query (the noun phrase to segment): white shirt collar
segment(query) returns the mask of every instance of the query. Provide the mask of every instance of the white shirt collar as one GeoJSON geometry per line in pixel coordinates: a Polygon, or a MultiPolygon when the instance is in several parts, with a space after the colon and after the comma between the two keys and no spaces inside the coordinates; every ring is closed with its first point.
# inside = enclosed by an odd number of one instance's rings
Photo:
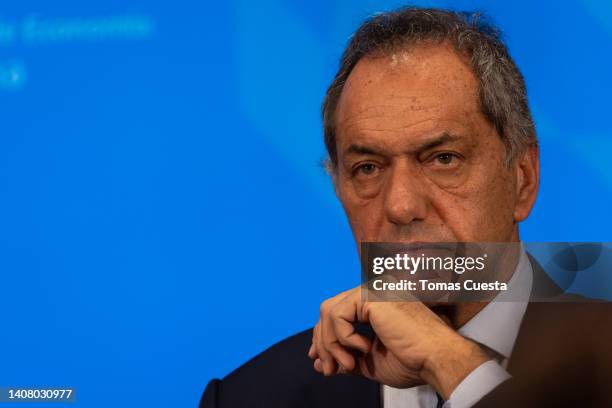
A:
{"type": "MultiPolygon", "coordinates": [[[[510,356],[529,300],[532,285],[533,275],[531,264],[521,243],[521,254],[513,275],[508,284],[508,290],[500,293],[469,321],[457,331],[462,335],[484,345],[503,356],[506,363],[510,356]]],[[[384,408],[391,408],[412,406],[417,407],[435,407],[438,401],[435,391],[428,384],[405,389],[394,388],[386,385],[381,386],[381,394],[384,408]]]]}
{"type": "Polygon", "coordinates": [[[508,289],[498,294],[477,314],[458,330],[460,334],[486,346],[500,354],[506,359],[510,357],[528,302],[532,286],[533,274],[531,264],[521,243],[521,254],[514,273],[508,284],[508,289]]]}

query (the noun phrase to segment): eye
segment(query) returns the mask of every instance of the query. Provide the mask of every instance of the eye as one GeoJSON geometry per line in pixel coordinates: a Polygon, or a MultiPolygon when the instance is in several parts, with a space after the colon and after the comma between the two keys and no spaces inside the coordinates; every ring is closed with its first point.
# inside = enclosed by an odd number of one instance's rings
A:
{"type": "Polygon", "coordinates": [[[363,175],[368,176],[373,174],[378,170],[378,166],[372,163],[364,163],[355,167],[354,171],[352,172],[356,175],[363,175]]]}
{"type": "Polygon", "coordinates": [[[433,164],[445,167],[449,167],[453,166],[457,164],[457,159],[459,159],[459,156],[454,153],[446,152],[442,153],[440,153],[436,154],[433,158],[433,164]]]}
{"type": "Polygon", "coordinates": [[[457,156],[451,153],[441,153],[436,156],[435,159],[438,163],[447,166],[451,164],[457,157],[457,156]]]}

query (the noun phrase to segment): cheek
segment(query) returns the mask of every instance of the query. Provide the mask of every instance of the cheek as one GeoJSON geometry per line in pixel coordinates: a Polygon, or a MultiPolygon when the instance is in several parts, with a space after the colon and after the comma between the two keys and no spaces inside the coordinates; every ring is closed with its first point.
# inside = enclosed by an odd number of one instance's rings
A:
{"type": "Polygon", "coordinates": [[[514,198],[511,180],[507,179],[507,174],[498,174],[494,176],[476,180],[460,189],[451,191],[439,190],[432,196],[432,203],[443,222],[453,233],[458,241],[476,241],[487,242],[506,241],[513,227],[513,206],[514,198]]]}
{"type": "Polygon", "coordinates": [[[431,203],[434,210],[439,218],[440,226],[451,231],[456,241],[470,241],[474,235],[474,223],[473,223],[475,211],[477,207],[464,198],[458,195],[445,192],[441,192],[432,195],[431,203]]]}
{"type": "Polygon", "coordinates": [[[355,238],[360,241],[376,240],[379,229],[382,223],[382,218],[384,214],[382,202],[378,198],[365,199],[358,196],[350,187],[346,189],[340,189],[340,193],[339,197],[352,230],[355,238]]]}

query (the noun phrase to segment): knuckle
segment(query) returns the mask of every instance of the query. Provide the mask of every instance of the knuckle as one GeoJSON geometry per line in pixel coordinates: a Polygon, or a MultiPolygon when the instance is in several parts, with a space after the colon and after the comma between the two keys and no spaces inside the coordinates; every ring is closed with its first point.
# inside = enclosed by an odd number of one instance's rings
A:
{"type": "Polygon", "coordinates": [[[369,315],[372,310],[373,306],[374,308],[377,302],[375,302],[365,301],[362,306],[362,310],[365,315],[369,315]]]}
{"type": "Polygon", "coordinates": [[[341,345],[346,346],[350,343],[346,337],[342,336],[338,336],[338,341],[341,345]]]}
{"type": "Polygon", "coordinates": [[[327,300],[323,301],[320,306],[320,312],[322,316],[327,314],[329,311],[331,307],[331,302],[328,298],[327,300]]]}
{"type": "Polygon", "coordinates": [[[337,307],[331,307],[328,312],[330,317],[334,319],[336,319],[339,317],[340,313],[340,309],[337,307]]]}

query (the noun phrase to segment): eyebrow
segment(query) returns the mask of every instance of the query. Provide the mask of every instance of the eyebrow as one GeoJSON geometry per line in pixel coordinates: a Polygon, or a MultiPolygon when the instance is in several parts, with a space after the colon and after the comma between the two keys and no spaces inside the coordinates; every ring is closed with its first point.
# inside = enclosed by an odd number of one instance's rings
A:
{"type": "Polygon", "coordinates": [[[461,136],[447,132],[443,132],[443,133],[435,137],[431,140],[424,143],[415,150],[419,151],[423,151],[431,149],[437,147],[446,143],[453,142],[461,139],[461,136]]]}
{"type": "MultiPolygon", "coordinates": [[[[436,136],[431,139],[424,142],[413,151],[422,152],[439,146],[451,142],[456,141],[461,139],[461,136],[447,132],[444,132],[436,136]]],[[[346,154],[375,155],[383,155],[382,149],[378,150],[377,148],[358,144],[351,144],[345,151],[346,154]]]]}

